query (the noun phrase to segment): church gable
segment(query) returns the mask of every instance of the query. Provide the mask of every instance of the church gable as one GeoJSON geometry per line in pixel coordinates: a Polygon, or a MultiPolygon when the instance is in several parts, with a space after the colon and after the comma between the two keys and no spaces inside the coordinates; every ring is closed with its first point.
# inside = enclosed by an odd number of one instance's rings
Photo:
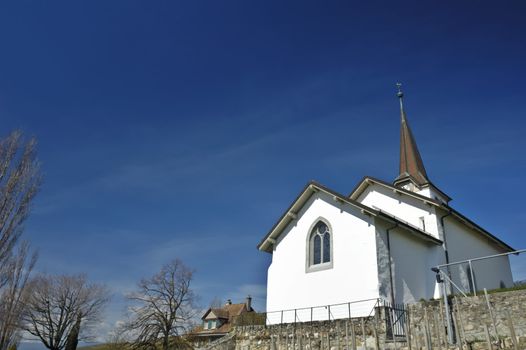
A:
{"type": "Polygon", "coordinates": [[[334,259],[333,247],[338,241],[338,236],[344,232],[351,234],[357,230],[367,230],[373,221],[370,216],[363,213],[357,208],[341,201],[327,193],[323,191],[314,192],[310,197],[296,213],[295,218],[289,222],[280,234],[276,236],[273,246],[273,255],[279,255],[280,252],[294,250],[299,254],[304,254],[302,258],[305,262],[307,271],[309,266],[320,263],[331,263],[334,259]],[[317,250],[311,252],[315,246],[317,250]]]}
{"type": "Polygon", "coordinates": [[[271,311],[303,307],[309,305],[322,305],[343,303],[352,300],[368,299],[371,295],[376,296],[378,284],[376,262],[374,215],[362,211],[361,206],[346,202],[343,197],[336,196],[316,185],[315,190],[299,208],[293,205],[295,217],[278,233],[271,232],[274,242],[272,246],[272,262],[268,271],[267,310],[271,311]],[[338,281],[339,288],[327,287],[327,281],[338,281]],[[362,280],[358,287],[354,281],[362,280]]]}
{"type": "MultiPolygon", "coordinates": [[[[383,193],[388,197],[399,199],[400,204],[411,205],[424,211],[429,208],[430,216],[434,216],[434,221],[424,217],[425,222],[422,222],[422,216],[417,216],[419,220],[415,220],[415,216],[410,217],[400,216],[398,215],[405,215],[402,209],[401,213],[391,206],[388,210],[384,207],[385,212],[395,209],[391,214],[397,217],[401,220],[412,224],[416,223],[416,227],[421,229],[425,226],[425,231],[439,238],[438,232],[441,226],[440,217],[449,217],[453,218],[467,230],[473,230],[484,239],[488,239],[497,247],[506,251],[513,251],[514,249],[494,235],[483,228],[444,202],[439,201],[405,189],[390,184],[381,180],[367,176],[361,181],[349,195],[349,198],[357,201],[364,205],[370,205],[372,209],[378,210],[382,213],[378,204],[371,204],[370,200],[374,197],[371,193],[379,194],[374,190],[381,188],[383,193]],[[432,231],[435,227],[437,231],[432,231]]],[[[417,210],[412,214],[419,214],[417,210]]]]}
{"type": "Polygon", "coordinates": [[[398,191],[386,187],[374,182],[370,182],[370,184],[362,190],[360,194],[355,197],[357,201],[367,206],[398,218],[427,233],[439,239],[438,225],[436,215],[436,207],[429,202],[426,202],[420,199],[405,195],[398,191]]]}
{"type": "Polygon", "coordinates": [[[372,208],[352,198],[344,196],[313,181],[308,184],[258,245],[258,249],[272,254],[281,236],[289,230],[288,226],[295,223],[301,215],[299,214],[305,212],[304,208],[314,195],[323,195],[331,205],[339,208],[343,213],[344,209],[351,212],[358,217],[362,217],[364,220],[368,221],[370,217],[375,217],[402,227],[411,232],[416,236],[427,241],[433,241],[436,243],[440,241],[437,237],[426,232],[416,225],[389,212],[380,208],[372,208]]]}
{"type": "Polygon", "coordinates": [[[258,245],[259,250],[272,253],[277,241],[283,233],[287,231],[287,227],[291,224],[295,225],[295,223],[305,211],[304,207],[308,207],[307,203],[312,204],[311,197],[323,199],[333,206],[341,207],[345,206],[354,213],[359,216],[368,216],[377,214],[374,210],[344,196],[317,183],[312,180],[304,189],[293,202],[258,245]]]}

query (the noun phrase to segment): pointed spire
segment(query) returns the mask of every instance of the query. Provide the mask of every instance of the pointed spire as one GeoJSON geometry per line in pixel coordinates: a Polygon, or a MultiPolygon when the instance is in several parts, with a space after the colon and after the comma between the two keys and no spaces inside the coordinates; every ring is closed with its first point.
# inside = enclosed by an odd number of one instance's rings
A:
{"type": "Polygon", "coordinates": [[[409,126],[403,105],[403,93],[401,90],[401,83],[396,83],[398,90],[397,94],[400,103],[401,121],[400,153],[400,171],[399,176],[395,179],[394,184],[399,185],[404,183],[408,180],[410,180],[418,186],[420,186],[430,183],[421,157],[417,147],[416,142],[409,126]]]}

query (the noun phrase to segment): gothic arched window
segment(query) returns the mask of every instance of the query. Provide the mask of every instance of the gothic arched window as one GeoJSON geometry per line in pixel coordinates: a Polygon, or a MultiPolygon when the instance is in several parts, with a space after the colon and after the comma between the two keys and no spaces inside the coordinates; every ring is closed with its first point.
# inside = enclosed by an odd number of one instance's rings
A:
{"type": "Polygon", "coordinates": [[[331,232],[328,224],[320,220],[312,227],[309,238],[309,264],[308,262],[309,267],[330,267],[331,261],[332,263],[331,257],[332,255],[331,232]]]}

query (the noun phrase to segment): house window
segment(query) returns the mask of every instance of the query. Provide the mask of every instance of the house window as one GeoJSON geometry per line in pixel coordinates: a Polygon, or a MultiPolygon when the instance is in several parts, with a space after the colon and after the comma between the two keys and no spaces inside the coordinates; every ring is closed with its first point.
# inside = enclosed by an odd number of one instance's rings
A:
{"type": "Polygon", "coordinates": [[[208,329],[212,329],[213,327],[213,321],[212,320],[208,320],[208,329]]]}
{"type": "Polygon", "coordinates": [[[313,271],[332,267],[332,234],[328,224],[326,222],[319,220],[313,227],[310,232],[308,244],[308,265],[307,267],[308,271],[313,271]]]}

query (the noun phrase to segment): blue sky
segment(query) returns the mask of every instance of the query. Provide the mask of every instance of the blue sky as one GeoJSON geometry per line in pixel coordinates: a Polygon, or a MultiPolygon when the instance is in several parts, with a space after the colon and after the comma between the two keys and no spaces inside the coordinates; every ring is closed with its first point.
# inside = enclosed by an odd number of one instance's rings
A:
{"type": "Polygon", "coordinates": [[[40,253],[38,270],[53,273],[86,272],[92,280],[107,283],[116,295],[108,313],[107,328],[121,316],[123,293],[133,288],[136,281],[157,271],[162,264],[178,256],[196,270],[194,285],[204,307],[214,298],[238,300],[251,293],[258,308],[263,309],[268,254],[256,251],[256,245],[308,181],[314,179],[342,193],[348,193],[365,174],[391,181],[398,175],[399,112],[394,83],[403,81],[406,109],[429,175],[433,182],[453,198],[453,206],[516,248],[526,248],[526,215],[523,209],[526,135],[526,86],[525,3],[521,1],[493,2],[438,2],[268,1],[19,1],[0,4],[0,132],[5,135],[15,127],[37,137],[45,181],[26,226],[25,236],[40,253]]]}

